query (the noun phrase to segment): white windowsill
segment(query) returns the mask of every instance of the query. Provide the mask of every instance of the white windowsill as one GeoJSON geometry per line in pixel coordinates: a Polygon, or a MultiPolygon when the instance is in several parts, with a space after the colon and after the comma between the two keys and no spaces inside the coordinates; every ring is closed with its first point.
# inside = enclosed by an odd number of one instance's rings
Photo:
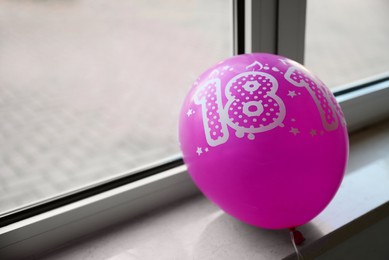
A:
{"type": "MultiPolygon", "coordinates": [[[[115,226],[75,242],[61,249],[47,255],[42,259],[108,259],[112,260],[127,259],[280,259],[294,253],[287,230],[265,230],[251,227],[238,221],[227,215],[199,194],[190,198],[115,226]]],[[[309,223],[299,228],[307,239],[300,250],[309,257],[321,250],[326,252],[335,243],[339,243],[348,238],[341,231],[347,225],[357,233],[361,225],[349,222],[364,219],[362,216],[380,207],[388,208],[389,194],[389,121],[353,134],[350,139],[351,146],[348,171],[338,193],[332,202],[322,213],[309,223]],[[328,242],[326,238],[332,239],[332,245],[328,242]]]]}

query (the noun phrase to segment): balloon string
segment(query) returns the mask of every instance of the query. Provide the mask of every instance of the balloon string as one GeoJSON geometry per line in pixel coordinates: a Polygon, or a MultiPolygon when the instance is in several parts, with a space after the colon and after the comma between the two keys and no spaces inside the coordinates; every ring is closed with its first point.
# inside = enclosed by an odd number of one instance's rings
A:
{"type": "Polygon", "coordinates": [[[305,241],[305,238],[303,238],[300,232],[295,230],[295,228],[291,228],[289,229],[290,231],[290,236],[292,244],[296,253],[297,257],[298,260],[304,260],[304,258],[303,256],[298,249],[296,243],[296,232],[300,233],[299,234],[303,239],[302,241],[298,241],[300,245],[304,239],[305,241]]]}

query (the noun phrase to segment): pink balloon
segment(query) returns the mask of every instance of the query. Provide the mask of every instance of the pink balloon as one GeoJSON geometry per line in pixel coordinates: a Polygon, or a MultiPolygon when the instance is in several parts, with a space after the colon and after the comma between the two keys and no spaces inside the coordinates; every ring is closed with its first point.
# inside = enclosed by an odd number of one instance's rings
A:
{"type": "Polygon", "coordinates": [[[340,186],[346,167],[348,156],[348,137],[345,120],[340,107],[330,90],[314,75],[298,63],[284,57],[261,53],[235,56],[220,62],[203,73],[190,90],[185,100],[181,111],[179,123],[179,137],[185,163],[191,176],[196,184],[205,195],[227,213],[246,223],[263,228],[275,229],[295,227],[306,223],[319,214],[329,203],[340,186]]]}

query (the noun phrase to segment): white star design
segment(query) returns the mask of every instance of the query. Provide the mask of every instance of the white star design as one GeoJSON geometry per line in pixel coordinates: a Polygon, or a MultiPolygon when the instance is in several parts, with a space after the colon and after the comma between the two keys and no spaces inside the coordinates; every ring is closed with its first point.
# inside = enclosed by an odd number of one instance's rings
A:
{"type": "Polygon", "coordinates": [[[208,152],[209,150],[207,146],[205,149],[205,152],[208,152]]]}
{"type": "Polygon", "coordinates": [[[288,96],[289,96],[293,98],[295,95],[296,97],[296,95],[295,91],[290,91],[288,92],[288,96]]]}
{"type": "Polygon", "coordinates": [[[297,128],[291,127],[291,130],[289,132],[293,134],[295,136],[300,133],[299,129],[297,128]]]}
{"type": "Polygon", "coordinates": [[[187,113],[186,113],[189,118],[193,113],[194,115],[194,111],[192,109],[188,109],[187,113]]]}
{"type": "Polygon", "coordinates": [[[196,153],[197,153],[199,157],[203,152],[202,153],[202,148],[201,147],[197,147],[196,153]]]}

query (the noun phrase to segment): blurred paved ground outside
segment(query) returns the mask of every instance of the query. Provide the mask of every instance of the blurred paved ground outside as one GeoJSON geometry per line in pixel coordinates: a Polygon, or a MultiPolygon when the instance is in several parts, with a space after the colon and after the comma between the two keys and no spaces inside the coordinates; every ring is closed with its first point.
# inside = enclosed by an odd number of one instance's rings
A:
{"type": "Polygon", "coordinates": [[[0,193],[0,212],[65,192],[167,157],[178,153],[177,136],[178,112],[185,94],[198,74],[205,68],[231,54],[231,9],[228,1],[159,1],[99,0],[15,1],[9,0],[0,3],[0,193]]]}
{"type": "MultiPolygon", "coordinates": [[[[230,1],[219,0],[215,1],[198,0],[140,1],[121,0],[113,1],[96,0],[16,1],[9,0],[0,2],[0,213],[26,204],[44,199],[178,153],[177,136],[177,119],[181,102],[192,82],[205,68],[231,55],[232,32],[231,9],[230,1]]],[[[328,1],[308,0],[307,44],[306,65],[330,86],[334,86],[389,70],[389,33],[388,2],[383,0],[367,1],[328,1]]]]}

